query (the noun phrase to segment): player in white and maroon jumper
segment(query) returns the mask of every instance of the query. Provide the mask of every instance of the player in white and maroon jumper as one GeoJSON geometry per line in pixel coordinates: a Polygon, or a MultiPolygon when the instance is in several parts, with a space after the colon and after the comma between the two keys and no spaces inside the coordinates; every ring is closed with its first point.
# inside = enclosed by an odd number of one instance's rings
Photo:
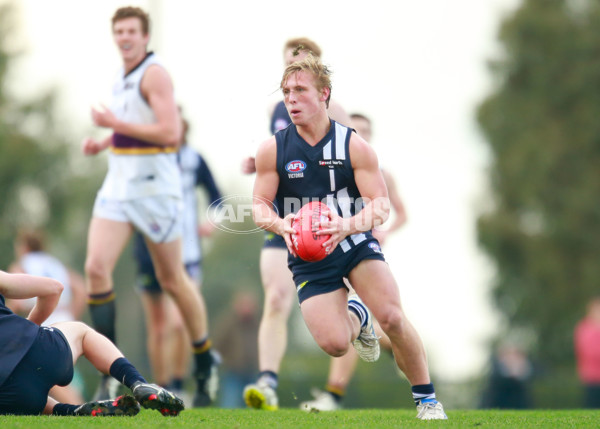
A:
{"type": "Polygon", "coordinates": [[[108,173],[97,196],[88,235],[87,257],[85,266],[92,318],[96,329],[115,342],[115,298],[112,274],[117,261],[135,229],[144,234],[162,289],[172,297],[180,310],[191,338],[196,366],[195,373],[197,388],[194,404],[200,406],[209,405],[211,401],[206,388],[214,365],[210,347],[205,304],[198,290],[185,272],[181,255],[182,189],[177,157],[178,146],[181,138],[181,123],[170,76],[155,54],[146,50],[149,39],[149,17],[143,10],[133,7],[118,8],[112,19],[113,37],[123,61],[123,66],[118,75],[113,88],[113,98],[110,109],[92,109],[92,117],[95,125],[113,130],[113,134],[100,141],[88,138],[83,141],[83,154],[94,155],[110,147],[108,173]]]}

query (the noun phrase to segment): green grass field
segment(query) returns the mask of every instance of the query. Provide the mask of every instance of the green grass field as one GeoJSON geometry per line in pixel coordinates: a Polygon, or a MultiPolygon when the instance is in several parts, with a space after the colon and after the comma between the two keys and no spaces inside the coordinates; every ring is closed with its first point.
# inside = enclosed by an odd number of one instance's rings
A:
{"type": "Polygon", "coordinates": [[[144,410],[136,417],[56,417],[52,416],[28,417],[0,416],[0,425],[2,429],[23,428],[70,428],[74,429],[93,428],[111,429],[166,428],[198,428],[202,429],[223,428],[299,429],[308,428],[350,428],[363,429],[429,427],[460,428],[595,428],[600,427],[600,411],[574,410],[499,411],[493,410],[451,410],[447,412],[449,421],[420,421],[415,419],[416,412],[412,410],[382,410],[368,409],[313,413],[308,414],[300,410],[284,409],[277,412],[266,412],[254,410],[232,410],[212,408],[187,410],[175,418],[167,418],[154,411],[144,410]]]}

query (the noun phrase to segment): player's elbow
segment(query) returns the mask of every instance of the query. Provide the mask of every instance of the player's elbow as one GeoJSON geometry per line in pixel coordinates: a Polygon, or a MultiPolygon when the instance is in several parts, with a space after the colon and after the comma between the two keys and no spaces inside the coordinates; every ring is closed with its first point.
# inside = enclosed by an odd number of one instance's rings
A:
{"type": "Polygon", "coordinates": [[[47,294],[52,295],[59,296],[63,293],[64,287],[62,283],[58,281],[53,279],[49,279],[50,281],[49,293],[47,294]]]}

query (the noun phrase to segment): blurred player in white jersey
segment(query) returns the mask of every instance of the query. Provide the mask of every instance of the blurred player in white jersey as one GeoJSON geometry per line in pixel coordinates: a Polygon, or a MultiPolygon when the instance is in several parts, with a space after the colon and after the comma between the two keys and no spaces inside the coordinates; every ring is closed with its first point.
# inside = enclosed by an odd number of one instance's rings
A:
{"type": "MultiPolygon", "coordinates": [[[[83,154],[94,155],[110,147],[108,173],[97,196],[88,234],[87,258],[85,267],[91,316],[97,330],[115,342],[115,296],[112,275],[116,263],[135,229],[141,232],[145,237],[162,289],[171,296],[181,312],[191,339],[196,367],[194,375],[197,381],[195,404],[199,406],[209,405],[212,401],[206,389],[212,373],[213,359],[210,350],[205,303],[184,269],[181,255],[182,205],[181,177],[177,161],[181,132],[180,116],[175,101],[171,78],[155,54],[146,50],[149,40],[149,17],[142,9],[134,7],[125,7],[117,10],[112,19],[113,38],[124,63],[113,86],[113,98],[110,108],[92,108],[92,119],[97,126],[112,130],[112,134],[101,140],[86,138],[83,143],[83,154]]],[[[100,387],[108,387],[109,378],[105,377],[100,387]]],[[[100,394],[110,397],[112,392],[101,389],[100,394]]]]}
{"type": "MultiPolygon", "coordinates": [[[[41,326],[48,326],[60,322],[80,320],[86,304],[86,296],[84,282],[81,275],[69,269],[60,261],[46,251],[45,236],[42,230],[31,228],[22,228],[18,231],[14,246],[16,260],[10,266],[8,272],[13,273],[21,273],[36,276],[51,278],[63,284],[64,288],[56,307],[41,326]]],[[[83,402],[82,396],[76,384],[81,382],[81,378],[75,368],[74,377],[75,382],[65,386],[56,386],[51,389],[51,396],[60,402],[79,404],[83,402]]],[[[38,298],[30,298],[22,300],[7,300],[7,306],[16,313],[27,315],[34,307],[38,298]]]]}

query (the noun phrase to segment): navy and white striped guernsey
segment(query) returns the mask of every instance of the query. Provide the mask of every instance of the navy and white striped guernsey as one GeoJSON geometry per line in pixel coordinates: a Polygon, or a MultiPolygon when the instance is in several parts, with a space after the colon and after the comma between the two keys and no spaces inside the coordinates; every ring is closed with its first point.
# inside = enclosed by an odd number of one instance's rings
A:
{"type": "MultiPolygon", "coordinates": [[[[275,134],[277,146],[277,169],[279,176],[279,185],[275,200],[275,206],[279,212],[279,216],[284,217],[290,213],[295,213],[306,203],[317,200],[322,202],[345,218],[352,217],[365,207],[356,184],[349,154],[349,145],[352,129],[331,120],[331,127],[325,137],[314,146],[309,145],[298,133],[295,125],[291,125],[275,134]]],[[[337,252],[347,252],[372,236],[370,232],[353,234],[345,239],[334,250],[332,257],[337,252]]]]}

